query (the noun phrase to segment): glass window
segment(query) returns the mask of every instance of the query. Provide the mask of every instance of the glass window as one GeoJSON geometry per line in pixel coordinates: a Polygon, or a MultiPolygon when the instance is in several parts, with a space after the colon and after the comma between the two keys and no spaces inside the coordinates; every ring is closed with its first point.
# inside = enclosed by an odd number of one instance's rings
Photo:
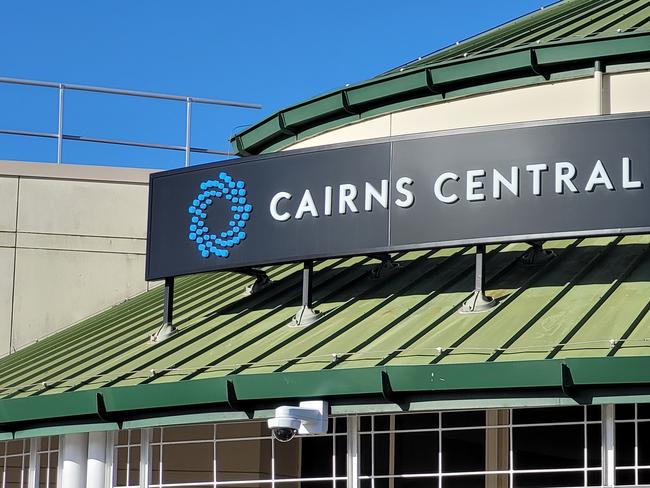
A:
{"type": "Polygon", "coordinates": [[[527,408],[515,409],[513,412],[513,424],[557,423],[580,422],[584,421],[585,407],[563,407],[541,408],[527,408]]]}
{"type": "Polygon", "coordinates": [[[442,471],[448,473],[455,472],[482,471],[486,470],[486,443],[487,433],[485,429],[464,429],[462,430],[451,430],[443,431],[441,435],[442,441],[442,471]]]}
{"type": "MultiPolygon", "coordinates": [[[[151,456],[152,488],[190,486],[194,487],[211,486],[218,483],[240,487],[257,488],[270,488],[274,481],[276,487],[323,487],[336,488],[345,486],[347,463],[347,418],[330,420],[330,433],[317,436],[298,436],[288,443],[282,443],[274,440],[265,422],[240,422],[155,428],[152,433],[151,456]]],[[[124,465],[126,461],[118,458],[117,465],[124,465]]],[[[125,447],[117,445],[116,452],[125,447]]]]}
{"type": "Polygon", "coordinates": [[[389,474],[430,474],[438,472],[438,432],[424,431],[426,432],[398,432],[392,435],[388,442],[394,444],[390,447],[393,454],[394,462],[394,472],[389,474]]]}
{"type": "Polygon", "coordinates": [[[6,488],[26,488],[28,485],[29,467],[30,459],[29,453],[30,449],[30,440],[14,440],[4,442],[0,454],[2,458],[3,470],[3,482],[2,486],[6,488]]]}
{"type": "Polygon", "coordinates": [[[575,471],[577,472],[550,472],[528,473],[514,473],[514,486],[518,488],[540,488],[571,487],[584,486],[584,477],[583,472],[575,471]]]}
{"type": "Polygon", "coordinates": [[[598,486],[601,480],[601,434],[600,407],[558,407],[554,408],[531,408],[512,411],[508,409],[459,411],[437,413],[370,416],[361,419],[360,446],[360,464],[361,486],[380,488],[431,486],[436,488],[455,487],[506,488],[510,486],[562,487],[567,486],[598,486]]]}
{"type": "Polygon", "coordinates": [[[555,426],[548,425],[541,427],[521,427],[513,429],[513,462],[515,470],[581,468],[584,464],[584,425],[561,425],[555,426]]]}
{"type": "MultiPolygon", "coordinates": [[[[603,425],[600,407],[568,407],[483,410],[361,416],[359,422],[360,486],[365,488],[470,487],[491,488],[601,486],[603,481],[602,464],[603,425]]],[[[264,422],[253,421],[158,428],[151,430],[150,463],[152,478],[151,488],[233,486],[255,488],[342,488],[346,486],[348,446],[347,419],[331,419],[329,433],[316,436],[299,436],[287,443],[276,442],[264,422]]],[[[650,485],[650,419],[641,405],[615,407],[615,482],[617,486],[650,485]]],[[[115,438],[114,469],[116,487],[138,486],[140,474],[140,454],[145,431],[134,430],[117,433],[115,438]]],[[[26,487],[29,464],[29,441],[0,442],[0,466],[6,488],[26,487]]],[[[54,486],[58,456],[57,437],[38,439],[38,488],[54,486]]]]}
{"type": "Polygon", "coordinates": [[[634,466],[635,464],[634,454],[635,448],[635,423],[619,423],[616,425],[615,444],[615,460],[616,466],[634,466]]]}
{"type": "Polygon", "coordinates": [[[114,446],[113,485],[116,487],[134,487],[139,486],[141,434],[139,430],[128,430],[117,432],[114,446]]]}
{"type": "Polygon", "coordinates": [[[39,447],[37,453],[39,457],[38,472],[38,488],[52,488],[56,487],[57,478],[58,456],[58,436],[49,436],[40,438],[39,447]]]}
{"type": "MultiPolygon", "coordinates": [[[[217,481],[269,480],[273,477],[271,473],[272,445],[272,439],[254,439],[250,440],[231,440],[216,443],[216,475],[217,481]]],[[[207,462],[211,476],[212,464],[211,455],[207,462]]]]}
{"type": "Polygon", "coordinates": [[[650,417],[650,408],[648,404],[628,404],[615,406],[615,454],[616,472],[615,479],[617,485],[643,485],[650,484],[650,417]]]}
{"type": "Polygon", "coordinates": [[[208,442],[171,443],[162,445],[162,483],[186,483],[209,482],[213,481],[213,469],[214,445],[212,441],[208,442]]]}

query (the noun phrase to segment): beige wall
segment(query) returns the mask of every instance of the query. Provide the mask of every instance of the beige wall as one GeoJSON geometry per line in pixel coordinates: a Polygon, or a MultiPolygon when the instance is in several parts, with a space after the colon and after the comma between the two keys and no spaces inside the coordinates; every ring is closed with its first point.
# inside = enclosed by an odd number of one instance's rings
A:
{"type": "Polygon", "coordinates": [[[8,353],[118,303],[147,289],[144,273],[149,170],[0,161],[0,354],[8,353]]]}
{"type": "Polygon", "coordinates": [[[329,131],[299,142],[286,149],[295,149],[376,138],[461,128],[475,127],[498,124],[581,116],[598,115],[604,113],[620,113],[640,111],[650,111],[650,70],[626,73],[606,74],[601,81],[598,76],[568,81],[563,81],[472,96],[401,111],[368,119],[329,131]]]}

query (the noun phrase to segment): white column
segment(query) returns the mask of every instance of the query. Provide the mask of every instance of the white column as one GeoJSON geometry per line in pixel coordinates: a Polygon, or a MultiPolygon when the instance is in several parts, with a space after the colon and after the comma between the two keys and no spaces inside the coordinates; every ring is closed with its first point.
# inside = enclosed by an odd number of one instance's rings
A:
{"type": "Polygon", "coordinates": [[[596,115],[603,115],[604,110],[603,109],[603,72],[597,69],[594,73],[594,77],[596,85],[596,115]]]}
{"type": "Polygon", "coordinates": [[[90,432],[88,436],[88,446],[86,484],[87,487],[98,488],[104,488],[106,476],[106,444],[107,436],[106,432],[90,432]]]}
{"type": "Polygon", "coordinates": [[[151,481],[152,468],[151,463],[151,447],[150,445],[152,437],[152,429],[142,429],[141,432],[140,465],[140,476],[139,483],[141,488],[147,488],[151,481]]]}
{"type": "Polygon", "coordinates": [[[60,456],[62,460],[61,479],[61,484],[59,488],[86,488],[86,474],[88,450],[88,433],[81,433],[79,434],[68,434],[60,436],[61,448],[60,456]]]}
{"type": "Polygon", "coordinates": [[[354,415],[347,417],[347,488],[357,488],[359,485],[359,466],[360,462],[359,453],[359,417],[354,415]]]}
{"type": "Polygon", "coordinates": [[[602,447],[603,451],[602,455],[603,465],[602,478],[603,486],[614,486],[615,480],[615,452],[614,454],[615,441],[614,405],[609,404],[601,406],[602,422],[602,447]]]}
{"type": "Polygon", "coordinates": [[[39,483],[40,459],[38,452],[40,444],[40,437],[30,439],[30,456],[28,476],[28,488],[38,488],[39,483]]]}

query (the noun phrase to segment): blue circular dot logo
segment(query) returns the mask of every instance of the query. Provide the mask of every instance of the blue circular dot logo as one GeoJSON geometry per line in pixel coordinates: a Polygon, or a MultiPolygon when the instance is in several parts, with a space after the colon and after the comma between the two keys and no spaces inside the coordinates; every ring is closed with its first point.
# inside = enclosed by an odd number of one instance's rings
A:
{"type": "Polygon", "coordinates": [[[218,180],[209,180],[201,182],[199,186],[200,191],[188,207],[188,212],[191,216],[188,238],[195,244],[200,255],[204,258],[208,258],[213,255],[219,258],[227,258],[232,251],[227,249],[240,244],[246,237],[246,232],[241,230],[250,218],[253,207],[246,199],[246,185],[244,181],[234,179],[223,170],[218,176],[218,180]],[[218,200],[224,200],[225,206],[229,214],[228,228],[211,232],[204,221],[207,217],[210,207],[218,200]]]}

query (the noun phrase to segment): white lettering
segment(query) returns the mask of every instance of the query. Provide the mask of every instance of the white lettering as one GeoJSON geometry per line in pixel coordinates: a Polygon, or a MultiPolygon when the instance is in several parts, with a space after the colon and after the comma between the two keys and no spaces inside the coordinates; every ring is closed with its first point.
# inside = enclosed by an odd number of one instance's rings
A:
{"type": "Polygon", "coordinates": [[[357,195],[357,189],[355,185],[351,184],[341,184],[339,187],[339,214],[345,214],[348,208],[355,213],[359,212],[356,206],[353,202],[357,195]]]}
{"type": "Polygon", "coordinates": [[[493,170],[493,198],[497,199],[501,199],[501,186],[503,186],[509,190],[514,196],[519,196],[519,167],[511,167],[511,176],[509,180],[496,169],[493,170]]]}
{"type": "Polygon", "coordinates": [[[625,189],[636,189],[643,188],[643,184],[640,180],[632,181],[631,178],[631,161],[629,157],[622,157],[622,187],[625,189]]]}
{"type": "Polygon", "coordinates": [[[414,196],[411,190],[407,189],[406,186],[413,184],[413,180],[408,177],[402,177],[397,180],[396,185],[396,191],[405,197],[402,200],[398,199],[394,201],[396,205],[402,208],[407,208],[412,206],[414,202],[414,196]]]}
{"type": "Polygon", "coordinates": [[[450,204],[454,203],[460,199],[457,194],[453,193],[449,195],[443,195],[443,186],[445,182],[451,180],[455,181],[459,181],[460,177],[456,174],[451,172],[447,172],[440,175],[436,180],[434,184],[434,194],[438,200],[444,203],[450,204]]]}
{"type": "Polygon", "coordinates": [[[548,166],[542,162],[538,164],[530,164],[526,166],[526,171],[531,172],[533,176],[533,194],[537,196],[541,196],[541,171],[548,171],[548,166]]]}
{"type": "Polygon", "coordinates": [[[603,185],[610,191],[614,190],[614,187],[601,161],[597,159],[597,161],[586,185],[585,191],[589,192],[593,191],[596,185],[603,185]]]}
{"type": "Polygon", "coordinates": [[[578,190],[572,181],[576,174],[576,168],[571,162],[557,162],[555,165],[555,192],[558,194],[563,194],[564,190],[564,184],[572,193],[577,193],[578,190]]]}
{"type": "Polygon", "coordinates": [[[298,208],[295,215],[295,219],[302,219],[303,215],[308,212],[314,217],[319,217],[318,212],[314,203],[310,190],[306,189],[304,193],[298,208]]]}
{"type": "Polygon", "coordinates": [[[388,180],[384,179],[381,182],[381,193],[373,187],[373,185],[368,182],[365,183],[365,203],[364,207],[365,211],[372,211],[372,199],[374,198],[382,207],[387,208],[388,206],[389,188],[389,184],[388,180]]]}
{"type": "Polygon", "coordinates": [[[467,191],[466,198],[469,201],[478,201],[485,200],[485,195],[481,193],[476,193],[475,190],[482,189],[484,188],[484,183],[479,181],[475,181],[475,178],[484,177],[486,174],[485,170],[479,169],[481,170],[468,170],[467,172],[466,193],[467,191]]]}
{"type": "Polygon", "coordinates": [[[290,216],[290,212],[279,213],[277,209],[279,201],[284,199],[289,200],[293,197],[289,192],[279,192],[272,197],[270,204],[270,211],[271,215],[275,220],[280,221],[285,221],[289,220],[290,216]]]}
{"type": "Polygon", "coordinates": [[[324,215],[329,216],[333,215],[332,214],[332,198],[333,190],[331,186],[326,186],[325,188],[324,205],[324,215]]]}

